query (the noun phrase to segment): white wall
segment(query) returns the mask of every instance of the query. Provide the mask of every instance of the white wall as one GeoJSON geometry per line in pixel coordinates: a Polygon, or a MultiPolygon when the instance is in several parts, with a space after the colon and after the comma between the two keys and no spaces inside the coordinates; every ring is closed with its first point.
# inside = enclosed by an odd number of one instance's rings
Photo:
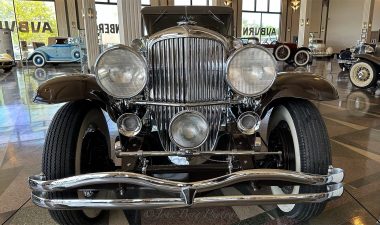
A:
{"type": "MultiPolygon", "coordinates": [[[[342,49],[355,45],[356,41],[360,39],[362,24],[363,15],[362,15],[364,7],[364,1],[360,0],[330,0],[329,14],[328,19],[326,45],[334,48],[334,52],[338,52],[342,49]]],[[[376,0],[377,2],[380,0],[376,0]]]]}

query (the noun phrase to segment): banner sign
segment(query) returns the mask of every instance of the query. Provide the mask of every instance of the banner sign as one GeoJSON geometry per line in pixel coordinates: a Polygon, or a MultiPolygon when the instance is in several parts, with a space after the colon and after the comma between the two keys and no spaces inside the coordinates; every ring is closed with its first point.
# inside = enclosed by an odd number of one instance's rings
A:
{"type": "Polygon", "coordinates": [[[115,34],[119,33],[119,24],[111,24],[102,23],[98,24],[98,33],[113,34],[115,34]]]}
{"type": "MultiPolygon", "coordinates": [[[[49,23],[50,22],[33,22],[23,21],[19,21],[17,25],[18,25],[18,31],[24,33],[30,33],[28,32],[37,33],[44,33],[48,32],[53,33],[51,26],[49,23]]],[[[9,29],[13,32],[14,31],[16,26],[16,22],[14,21],[8,22],[10,21],[0,21],[0,29],[9,29]]]]}
{"type": "Polygon", "coordinates": [[[256,36],[260,35],[265,36],[275,36],[277,35],[276,30],[276,28],[272,28],[256,27],[243,27],[243,36],[256,36]]]}

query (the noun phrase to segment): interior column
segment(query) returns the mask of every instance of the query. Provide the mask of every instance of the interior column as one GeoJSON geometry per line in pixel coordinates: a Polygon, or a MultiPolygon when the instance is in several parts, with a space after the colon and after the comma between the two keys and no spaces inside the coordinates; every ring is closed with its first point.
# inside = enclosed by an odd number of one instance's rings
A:
{"type": "Polygon", "coordinates": [[[87,54],[88,67],[91,73],[95,72],[94,71],[94,65],[97,58],[99,54],[98,35],[97,29],[96,14],[95,4],[95,0],[84,0],[82,1],[83,5],[83,9],[82,9],[84,21],[85,35],[87,54]]]}
{"type": "Polygon", "coordinates": [[[312,9],[312,0],[301,0],[300,11],[299,23],[298,42],[298,47],[307,47],[309,43],[310,29],[311,7],[312,9]]]}
{"type": "Polygon", "coordinates": [[[141,0],[117,0],[118,11],[119,25],[120,43],[126,45],[130,45],[133,40],[141,37],[141,31],[142,27],[141,15],[140,11],[141,9],[141,0]]]}
{"type": "Polygon", "coordinates": [[[373,15],[375,0],[364,0],[364,4],[363,15],[362,24],[361,41],[363,42],[370,43],[371,41],[371,37],[372,23],[373,15]]]}

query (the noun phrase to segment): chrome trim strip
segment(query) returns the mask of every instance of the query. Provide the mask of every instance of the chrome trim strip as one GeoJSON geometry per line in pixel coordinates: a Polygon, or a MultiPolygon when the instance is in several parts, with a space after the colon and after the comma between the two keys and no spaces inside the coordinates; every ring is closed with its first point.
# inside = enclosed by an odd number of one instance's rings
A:
{"type": "Polygon", "coordinates": [[[133,100],[129,101],[130,104],[143,105],[163,106],[180,107],[195,107],[204,106],[223,105],[234,105],[239,104],[242,102],[240,100],[236,100],[220,101],[198,102],[180,103],[168,102],[164,102],[144,101],[138,101],[133,100]]]}
{"type": "Polygon", "coordinates": [[[199,207],[222,206],[248,205],[261,204],[290,204],[307,202],[309,203],[322,202],[342,195],[343,191],[343,184],[336,184],[327,186],[328,191],[321,193],[294,194],[282,195],[252,195],[230,196],[195,197],[192,202],[182,198],[161,198],[139,199],[51,199],[43,198],[44,194],[33,192],[31,197],[33,203],[41,207],[53,210],[84,209],[90,208],[111,209],[140,209],[163,208],[199,207]]]}
{"type": "Polygon", "coordinates": [[[194,182],[181,182],[161,179],[145,175],[131,172],[103,172],[86,174],[69,177],[61,179],[44,181],[46,176],[40,175],[29,177],[29,186],[34,191],[60,191],[78,188],[89,185],[117,183],[130,184],[146,187],[168,192],[182,192],[183,190],[190,189],[199,192],[204,192],[218,189],[245,181],[262,180],[286,181],[299,184],[314,185],[322,185],[342,182],[344,175],[342,169],[336,168],[330,168],[328,175],[315,175],[285,170],[273,169],[254,169],[238,171],[222,176],[206,180],[194,182]]]}
{"type": "Polygon", "coordinates": [[[116,153],[116,157],[134,157],[132,156],[138,157],[159,156],[179,156],[183,157],[190,156],[213,155],[231,155],[235,156],[240,155],[280,155],[282,154],[281,150],[280,152],[260,152],[248,150],[246,151],[238,150],[240,151],[201,151],[203,152],[195,151],[174,151],[170,152],[166,151],[145,151],[141,150],[137,151],[132,151],[124,152],[120,150],[116,150],[115,155],[116,153]]]}

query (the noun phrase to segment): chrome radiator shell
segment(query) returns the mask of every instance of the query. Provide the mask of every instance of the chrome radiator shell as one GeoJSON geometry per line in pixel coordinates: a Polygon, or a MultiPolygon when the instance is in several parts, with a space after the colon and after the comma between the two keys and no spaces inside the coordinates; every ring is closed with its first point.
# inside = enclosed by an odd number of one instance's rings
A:
{"type": "MultiPolygon", "coordinates": [[[[193,103],[222,101],[226,100],[225,68],[225,63],[227,59],[226,44],[215,38],[190,35],[172,36],[165,38],[160,38],[152,42],[148,50],[149,62],[151,70],[150,83],[150,100],[154,102],[190,104],[193,103]]],[[[152,106],[155,121],[156,121],[160,139],[164,149],[168,151],[175,151],[179,149],[170,140],[168,132],[169,124],[174,115],[183,110],[194,110],[203,114],[206,118],[209,124],[210,132],[209,136],[205,143],[197,150],[202,151],[208,151],[213,150],[215,146],[220,125],[221,116],[227,104],[220,105],[209,105],[195,107],[185,106],[180,107],[176,106],[164,106],[158,105],[152,106]]]]}

